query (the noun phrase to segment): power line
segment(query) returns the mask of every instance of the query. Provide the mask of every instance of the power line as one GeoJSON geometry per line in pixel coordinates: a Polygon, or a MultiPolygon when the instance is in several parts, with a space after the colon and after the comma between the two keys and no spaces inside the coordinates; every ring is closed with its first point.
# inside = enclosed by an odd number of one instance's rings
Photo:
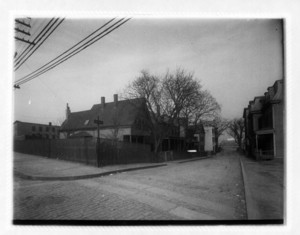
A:
{"type": "MultiPolygon", "coordinates": [[[[49,66],[42,71],[37,74],[34,75],[26,79],[24,80],[26,81],[22,81],[18,84],[22,84],[37,77],[50,70],[54,68],[65,61],[77,54],[88,47],[92,44],[99,40],[100,39],[107,35],[114,30],[119,27],[123,24],[127,22],[129,19],[125,21],[111,30],[107,33],[99,38],[95,41],[86,46],[83,45],[81,48],[79,48],[65,56],[66,57],[61,58],[60,60],[49,66]],[[78,50],[77,51],[77,52],[74,51],[78,50]],[[73,53],[75,54],[72,54],[73,53]]],[[[102,31],[101,35],[103,33],[102,31]]]]}
{"type": "Polygon", "coordinates": [[[24,21],[23,21],[16,19],[15,22],[30,28],[31,27],[30,23],[28,24],[24,21]]]}
{"type": "MultiPolygon", "coordinates": [[[[42,45],[45,41],[56,29],[64,20],[64,17],[52,30],[43,40],[40,44],[36,47],[35,48],[30,54],[30,55],[21,62],[21,64],[15,66],[18,66],[14,69],[16,70],[21,67],[23,63],[24,64],[27,59],[29,59],[32,54],[42,45]]],[[[51,26],[43,35],[41,38],[42,39],[48,32],[53,26],[57,21],[59,19],[56,19],[54,23],[51,26]]],[[[38,40],[37,44],[39,42],[38,40]]]]}
{"type": "Polygon", "coordinates": [[[31,42],[30,41],[23,38],[22,38],[15,36],[14,38],[17,40],[27,43],[31,45],[35,45],[35,43],[31,42]]]}
{"type": "Polygon", "coordinates": [[[27,78],[36,73],[40,70],[41,70],[51,63],[59,58],[63,55],[67,53],[84,41],[91,36],[114,20],[116,18],[113,18],[113,19],[109,21],[92,33],[90,34],[79,42],[64,52],[47,63],[38,69],[22,78],[17,81],[18,82],[22,80],[27,78]]]}
{"type": "MultiPolygon", "coordinates": [[[[25,48],[26,46],[26,44],[33,45],[35,44],[28,39],[30,38],[23,38],[26,37],[26,35],[29,36],[30,36],[31,27],[30,22],[31,22],[30,18],[28,22],[24,21],[27,19],[25,18],[18,18],[20,19],[15,19],[15,39],[22,42],[22,47],[25,48]]],[[[17,51],[16,56],[18,53],[17,51]]]]}
{"type": "MultiPolygon", "coordinates": [[[[65,61],[77,54],[88,47],[107,35],[124,24],[128,21],[130,20],[130,18],[124,21],[123,22],[124,18],[123,18],[102,32],[91,39],[87,42],[86,42],[78,48],[73,51],[69,53],[65,56],[42,70],[43,71],[37,72],[40,70],[44,67],[50,63],[50,62],[28,75],[18,80],[15,84],[21,85],[48,71],[54,68],[65,61]],[[102,35],[105,31],[109,31],[103,35],[102,35]]],[[[67,52],[64,52],[64,53],[57,57],[53,60],[51,62],[65,54],[67,52]]],[[[77,43],[76,45],[71,48],[73,48],[80,43],[77,43]]],[[[95,33],[96,31],[95,32],[88,36],[88,37],[95,33]]],[[[100,27],[103,28],[103,27],[104,26],[100,27]]]]}
{"type": "MultiPolygon", "coordinates": [[[[55,18],[52,18],[47,24],[34,39],[33,42],[37,42],[38,39],[43,32],[47,29],[49,25],[55,18]]],[[[23,55],[31,48],[31,45],[29,45],[14,61],[14,63],[19,62],[19,60],[23,59],[24,57],[23,55]]]]}
{"type": "MultiPolygon", "coordinates": [[[[30,33],[31,34],[30,39],[35,39],[32,41],[37,41],[36,38],[37,35],[42,31],[45,26],[49,21],[49,19],[39,20],[41,19],[37,19],[33,21],[31,26],[30,33]]],[[[31,51],[32,49],[32,45],[26,45],[25,43],[21,43],[23,44],[20,44],[20,48],[18,50],[16,46],[16,55],[14,58],[14,65],[16,61],[16,60],[22,57],[19,56],[23,56],[24,53],[28,51],[29,47],[31,51]]]]}

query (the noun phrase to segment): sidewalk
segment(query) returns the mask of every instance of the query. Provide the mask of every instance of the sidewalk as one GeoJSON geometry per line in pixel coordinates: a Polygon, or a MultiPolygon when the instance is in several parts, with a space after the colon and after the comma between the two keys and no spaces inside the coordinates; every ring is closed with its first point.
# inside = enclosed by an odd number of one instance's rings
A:
{"type": "Polygon", "coordinates": [[[283,159],[276,159],[269,161],[259,161],[259,162],[241,155],[240,158],[242,169],[243,176],[244,180],[247,209],[248,219],[251,220],[284,220],[284,196],[285,192],[284,175],[284,166],[283,159]]]}
{"type": "MultiPolygon", "coordinates": [[[[72,162],[56,159],[47,158],[45,157],[19,153],[15,151],[13,155],[14,159],[14,173],[15,175],[24,179],[37,180],[73,180],[91,178],[105,176],[107,175],[121,173],[127,171],[137,170],[158,167],[167,166],[166,162],[158,163],[140,163],[132,164],[110,165],[98,168],[93,166],[85,165],[80,163],[72,162]]],[[[187,161],[199,160],[204,159],[199,157],[186,160],[187,161]]],[[[174,161],[167,163],[179,163],[183,162],[183,159],[174,161]]]]}

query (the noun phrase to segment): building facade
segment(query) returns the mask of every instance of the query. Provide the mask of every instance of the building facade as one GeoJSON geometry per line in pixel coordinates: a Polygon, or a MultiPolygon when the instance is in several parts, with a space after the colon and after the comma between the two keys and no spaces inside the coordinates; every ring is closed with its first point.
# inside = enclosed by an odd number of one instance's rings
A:
{"type": "Polygon", "coordinates": [[[243,115],[245,127],[245,139],[244,144],[247,155],[252,156],[257,159],[264,159],[283,158],[284,154],[284,107],[283,80],[278,80],[265,92],[264,96],[255,97],[253,101],[250,101],[248,107],[244,109],[243,115]]]}
{"type": "Polygon", "coordinates": [[[199,153],[204,153],[204,147],[205,135],[204,126],[201,124],[200,124],[196,126],[189,126],[187,129],[186,142],[186,146],[187,150],[195,150],[199,153]]]}
{"type": "Polygon", "coordinates": [[[204,151],[210,153],[215,153],[216,151],[216,143],[215,128],[211,126],[204,126],[205,135],[204,140],[204,151]]]}
{"type": "Polygon", "coordinates": [[[49,125],[44,124],[32,123],[27,122],[15,121],[14,124],[14,138],[15,140],[36,139],[57,139],[59,138],[59,134],[60,126],[52,125],[50,122],[49,125]]]}
{"type": "Polygon", "coordinates": [[[113,102],[105,103],[105,97],[101,97],[101,103],[93,105],[91,109],[89,110],[77,112],[71,112],[67,103],[66,115],[66,119],[63,123],[60,132],[61,138],[90,137],[98,137],[98,126],[96,122],[99,118],[101,124],[99,124],[99,137],[107,139],[117,139],[115,140],[136,143],[145,143],[149,140],[150,132],[147,124],[147,120],[149,117],[144,99],[124,100],[119,101],[116,93],[113,102]]]}

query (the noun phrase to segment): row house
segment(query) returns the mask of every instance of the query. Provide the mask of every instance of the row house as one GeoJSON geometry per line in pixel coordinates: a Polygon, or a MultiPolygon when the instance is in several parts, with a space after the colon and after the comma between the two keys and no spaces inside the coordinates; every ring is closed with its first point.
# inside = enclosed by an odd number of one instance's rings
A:
{"type": "Polygon", "coordinates": [[[59,134],[60,126],[52,125],[50,121],[49,125],[36,123],[33,123],[18,121],[19,120],[15,121],[13,125],[14,127],[14,138],[15,140],[36,139],[57,139],[59,138],[59,134]]]}
{"type": "Polygon", "coordinates": [[[244,109],[243,115],[245,127],[245,150],[247,155],[255,157],[257,159],[265,159],[282,158],[284,154],[284,131],[283,122],[284,110],[283,87],[283,80],[277,80],[273,86],[269,87],[263,96],[255,97],[253,101],[250,101],[248,107],[244,109]]]}

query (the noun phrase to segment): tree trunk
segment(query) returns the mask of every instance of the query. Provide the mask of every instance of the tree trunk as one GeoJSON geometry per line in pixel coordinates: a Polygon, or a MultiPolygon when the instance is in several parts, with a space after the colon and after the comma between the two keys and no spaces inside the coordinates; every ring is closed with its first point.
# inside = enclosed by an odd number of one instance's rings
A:
{"type": "Polygon", "coordinates": [[[154,157],[154,162],[158,162],[159,160],[159,156],[161,144],[161,141],[159,139],[155,139],[154,149],[155,159],[154,157]]]}
{"type": "Polygon", "coordinates": [[[216,146],[216,153],[219,152],[219,146],[218,141],[218,137],[215,138],[216,146]]]}

